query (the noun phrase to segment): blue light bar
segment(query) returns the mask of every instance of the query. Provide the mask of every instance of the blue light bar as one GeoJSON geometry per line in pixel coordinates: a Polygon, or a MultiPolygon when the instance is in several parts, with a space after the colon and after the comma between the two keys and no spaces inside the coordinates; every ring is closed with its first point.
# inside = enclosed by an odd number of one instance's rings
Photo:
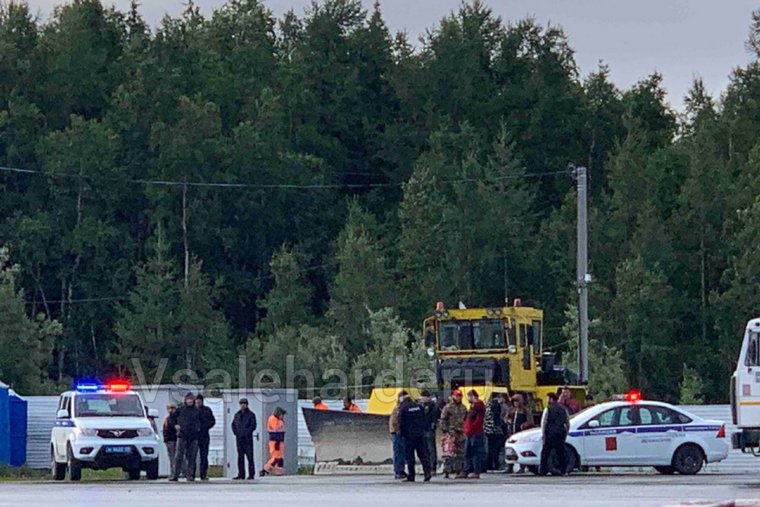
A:
{"type": "Polygon", "coordinates": [[[76,385],[76,391],[81,392],[93,392],[97,391],[102,388],[97,384],[91,383],[80,383],[76,385]]]}

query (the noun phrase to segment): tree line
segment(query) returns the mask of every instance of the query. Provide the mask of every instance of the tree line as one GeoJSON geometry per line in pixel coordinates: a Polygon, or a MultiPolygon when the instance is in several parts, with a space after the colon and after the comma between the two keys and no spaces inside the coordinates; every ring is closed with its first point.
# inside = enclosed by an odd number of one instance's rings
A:
{"type": "Polygon", "coordinates": [[[421,365],[420,322],[437,301],[496,307],[507,297],[534,301],[546,311],[545,343],[571,360],[575,334],[575,194],[567,163],[585,164],[590,170],[590,230],[592,390],[606,393],[634,385],[653,397],[676,401],[684,391],[708,401],[725,401],[745,321],[757,311],[760,266],[755,260],[760,222],[760,152],[756,134],[760,125],[760,16],[751,20],[747,47],[754,61],[733,71],[728,88],[715,99],[697,78],[680,113],[669,107],[660,74],[654,73],[626,90],[615,86],[605,65],[586,77],[578,70],[570,42],[561,28],[530,19],[503,21],[481,0],[466,2],[413,43],[407,34],[389,32],[379,5],[366,12],[358,0],[320,0],[302,14],[289,12],[277,20],[260,0],[230,0],[206,18],[191,1],[183,14],[149,28],[134,1],[127,13],[103,6],[99,0],[75,0],[58,7],[49,21],[39,21],[24,2],[3,2],[0,11],[0,257],[0,379],[28,392],[53,391],[78,377],[132,374],[130,358],[139,358],[147,371],[156,371],[160,358],[169,358],[169,369],[234,369],[238,354],[246,355],[252,368],[283,369],[286,354],[317,373],[352,366],[381,368],[400,354],[421,365]]]}

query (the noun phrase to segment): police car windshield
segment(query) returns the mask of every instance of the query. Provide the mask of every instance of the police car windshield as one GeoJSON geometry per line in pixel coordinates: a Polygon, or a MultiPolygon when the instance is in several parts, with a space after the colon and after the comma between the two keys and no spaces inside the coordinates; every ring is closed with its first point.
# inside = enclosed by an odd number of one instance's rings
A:
{"type": "Polygon", "coordinates": [[[143,407],[139,397],[134,394],[119,394],[100,393],[96,394],[80,394],[75,397],[75,417],[144,417],[145,415],[143,407]]]}

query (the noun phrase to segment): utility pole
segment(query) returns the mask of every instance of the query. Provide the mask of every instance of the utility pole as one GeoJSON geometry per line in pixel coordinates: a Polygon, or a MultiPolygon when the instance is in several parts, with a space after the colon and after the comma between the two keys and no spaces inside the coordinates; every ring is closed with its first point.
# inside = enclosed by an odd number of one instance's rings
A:
{"type": "Polygon", "coordinates": [[[588,273],[588,249],[587,226],[587,167],[572,167],[574,177],[577,184],[577,280],[579,319],[579,345],[578,350],[579,370],[579,379],[581,384],[588,384],[588,283],[592,279],[588,273]]]}

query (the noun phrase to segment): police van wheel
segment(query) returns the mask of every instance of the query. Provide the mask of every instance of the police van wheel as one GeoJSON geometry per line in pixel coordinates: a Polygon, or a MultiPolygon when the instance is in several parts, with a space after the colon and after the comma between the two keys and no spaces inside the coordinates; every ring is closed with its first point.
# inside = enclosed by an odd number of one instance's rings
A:
{"type": "Polygon", "coordinates": [[[135,481],[140,479],[141,469],[140,471],[139,465],[138,467],[130,468],[126,470],[127,479],[131,481],[135,481]]]}
{"type": "Polygon", "coordinates": [[[675,469],[671,466],[654,466],[655,470],[659,473],[665,475],[671,475],[675,473],[675,469]]]}
{"type": "Polygon", "coordinates": [[[81,480],[81,475],[82,469],[79,460],[73,457],[73,454],[69,446],[67,450],[67,465],[69,476],[69,481],[77,481],[81,480]]]}
{"type": "Polygon", "coordinates": [[[159,464],[157,459],[152,462],[146,465],[146,475],[148,480],[157,480],[159,476],[159,464]]]}
{"type": "Polygon", "coordinates": [[[54,452],[51,451],[51,471],[52,479],[56,481],[61,481],[65,479],[66,469],[67,468],[65,463],[57,463],[55,459],[54,452]]]}
{"type": "Polygon", "coordinates": [[[704,458],[700,449],[693,445],[685,445],[678,448],[675,453],[673,459],[673,467],[679,474],[686,475],[693,475],[699,472],[703,465],[704,458]]]}

